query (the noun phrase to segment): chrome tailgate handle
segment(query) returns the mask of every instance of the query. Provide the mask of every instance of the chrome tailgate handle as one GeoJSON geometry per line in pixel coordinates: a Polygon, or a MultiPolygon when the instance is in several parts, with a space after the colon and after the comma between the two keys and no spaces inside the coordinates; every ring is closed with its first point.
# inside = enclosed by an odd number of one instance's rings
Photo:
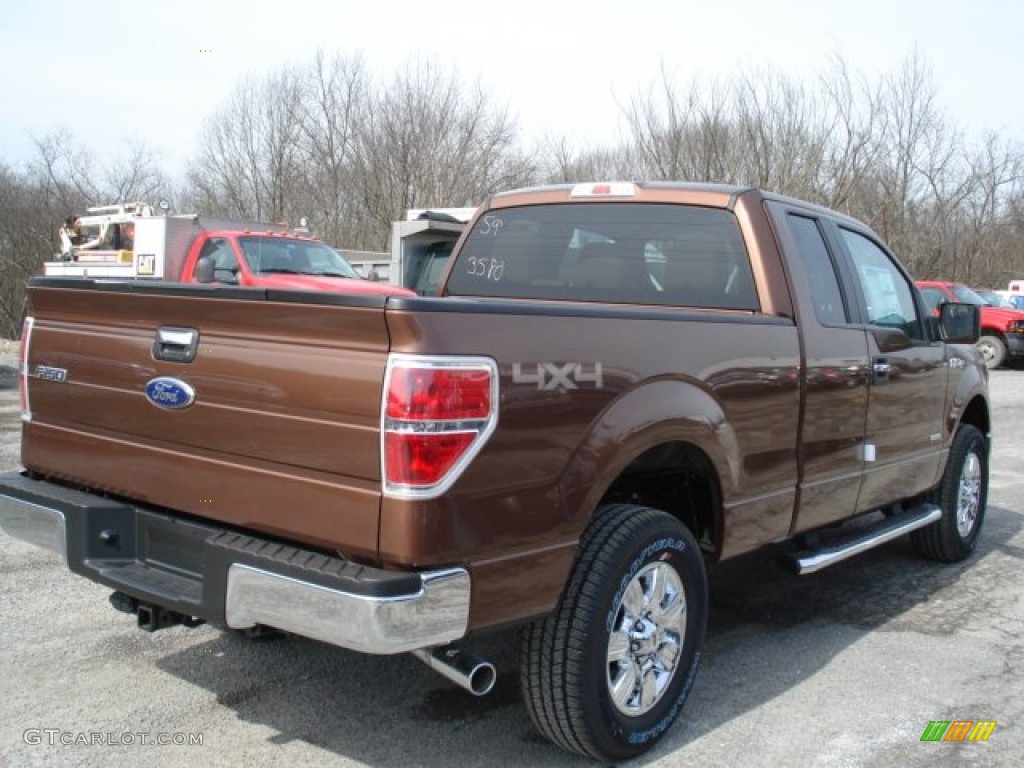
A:
{"type": "Polygon", "coordinates": [[[194,360],[198,348],[199,338],[199,332],[195,329],[171,327],[162,327],[157,330],[153,346],[153,355],[155,359],[183,363],[188,363],[194,360]]]}

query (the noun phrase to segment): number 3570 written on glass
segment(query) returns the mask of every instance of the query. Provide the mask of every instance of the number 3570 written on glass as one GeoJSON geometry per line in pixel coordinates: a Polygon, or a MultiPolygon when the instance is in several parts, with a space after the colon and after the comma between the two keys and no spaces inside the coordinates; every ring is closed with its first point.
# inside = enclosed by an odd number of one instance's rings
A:
{"type": "Polygon", "coordinates": [[[470,276],[481,277],[497,282],[501,280],[505,267],[504,261],[493,258],[469,257],[467,260],[467,272],[470,276]]]}

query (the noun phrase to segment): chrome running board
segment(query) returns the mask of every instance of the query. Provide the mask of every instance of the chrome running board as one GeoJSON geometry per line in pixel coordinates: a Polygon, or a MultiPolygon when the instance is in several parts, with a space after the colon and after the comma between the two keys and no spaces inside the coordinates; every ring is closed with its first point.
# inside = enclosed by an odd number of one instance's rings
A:
{"type": "Polygon", "coordinates": [[[942,517],[942,511],[938,506],[931,504],[923,504],[912,509],[893,515],[875,526],[858,531],[847,539],[826,547],[785,554],[780,559],[780,564],[783,568],[799,575],[803,575],[812,573],[890,541],[912,531],[937,522],[942,517]]]}

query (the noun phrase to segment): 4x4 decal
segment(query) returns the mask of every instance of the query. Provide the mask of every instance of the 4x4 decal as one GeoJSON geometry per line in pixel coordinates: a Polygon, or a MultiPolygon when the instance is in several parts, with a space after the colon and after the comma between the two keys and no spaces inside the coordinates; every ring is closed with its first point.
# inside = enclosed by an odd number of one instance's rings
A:
{"type": "Polygon", "coordinates": [[[538,390],[547,391],[565,391],[579,389],[584,384],[593,384],[597,390],[603,387],[602,363],[598,362],[589,364],[578,362],[557,363],[553,362],[527,363],[513,363],[513,382],[520,384],[536,384],[538,390]]]}

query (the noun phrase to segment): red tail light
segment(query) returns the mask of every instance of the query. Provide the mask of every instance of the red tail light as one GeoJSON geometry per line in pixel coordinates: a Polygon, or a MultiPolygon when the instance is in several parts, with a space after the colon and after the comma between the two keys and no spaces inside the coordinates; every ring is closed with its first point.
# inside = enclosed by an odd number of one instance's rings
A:
{"type": "Polygon", "coordinates": [[[407,420],[449,420],[484,419],[488,418],[491,406],[490,401],[491,371],[475,368],[425,368],[400,366],[393,368],[388,393],[387,416],[392,419],[407,420]]]}
{"type": "Polygon", "coordinates": [[[29,350],[34,322],[34,318],[30,316],[25,318],[19,348],[19,389],[21,417],[23,421],[31,421],[32,417],[30,405],[28,385],[29,377],[29,350]]]}
{"type": "Polygon", "coordinates": [[[384,490],[388,495],[411,498],[427,498],[439,495],[449,488],[481,448],[496,426],[498,385],[496,363],[488,358],[439,357],[392,354],[386,371],[382,423],[382,455],[384,490]]]}
{"type": "Polygon", "coordinates": [[[429,434],[389,432],[386,439],[388,483],[398,486],[430,487],[437,484],[444,475],[470,447],[475,436],[473,432],[462,432],[429,434]]]}

